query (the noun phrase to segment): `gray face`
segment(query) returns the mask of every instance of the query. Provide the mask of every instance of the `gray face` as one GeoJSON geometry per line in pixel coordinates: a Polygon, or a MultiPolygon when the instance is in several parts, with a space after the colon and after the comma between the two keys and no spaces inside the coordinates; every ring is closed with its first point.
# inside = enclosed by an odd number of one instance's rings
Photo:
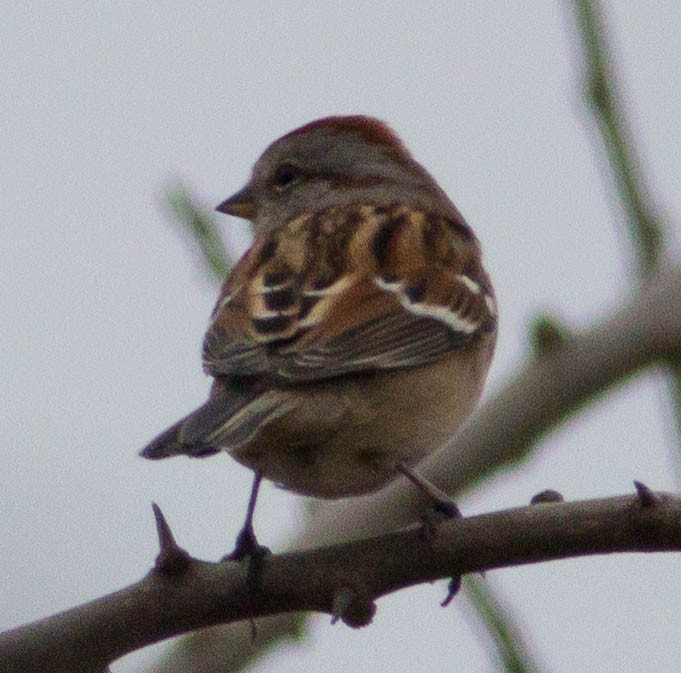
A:
{"type": "Polygon", "coordinates": [[[432,179],[401,145],[367,140],[360,132],[342,131],[321,127],[282,138],[270,146],[255,164],[249,184],[258,212],[255,222],[257,227],[271,228],[303,213],[336,205],[363,202],[384,205],[404,200],[421,203],[426,207],[432,206],[433,199],[442,203],[443,194],[431,184],[432,179]]]}

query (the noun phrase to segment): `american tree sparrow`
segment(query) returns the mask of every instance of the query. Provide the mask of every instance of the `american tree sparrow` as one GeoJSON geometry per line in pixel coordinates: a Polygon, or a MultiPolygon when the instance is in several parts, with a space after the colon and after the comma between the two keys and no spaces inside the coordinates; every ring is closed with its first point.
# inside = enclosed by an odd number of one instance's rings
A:
{"type": "Polygon", "coordinates": [[[415,472],[412,467],[451,436],[479,398],[495,345],[497,314],[492,286],[482,264],[479,242],[455,206],[387,125],[367,116],[337,116],[314,121],[283,136],[268,147],[256,163],[247,186],[217,206],[217,211],[249,219],[254,225],[255,242],[226,277],[203,344],[203,368],[214,380],[208,401],[153,440],[140,454],[153,460],[179,454],[204,457],[224,450],[256,473],[247,520],[233,557],[240,557],[257,549],[251,521],[260,478],[266,477],[298,493],[334,499],[377,490],[401,472],[437,498],[442,495],[415,472]]]}

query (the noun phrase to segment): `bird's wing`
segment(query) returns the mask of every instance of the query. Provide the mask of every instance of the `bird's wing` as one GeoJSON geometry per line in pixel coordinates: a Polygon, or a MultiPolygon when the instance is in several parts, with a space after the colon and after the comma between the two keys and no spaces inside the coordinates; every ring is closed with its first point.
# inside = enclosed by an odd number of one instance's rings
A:
{"type": "Polygon", "coordinates": [[[495,306],[489,283],[480,263],[475,241],[467,229],[442,217],[432,217],[397,206],[389,210],[363,206],[351,217],[344,211],[342,223],[336,213],[317,214],[294,227],[295,236],[259,240],[228,279],[204,342],[204,367],[212,375],[255,375],[293,383],[315,381],[344,374],[419,366],[431,363],[495,328],[495,306]]]}

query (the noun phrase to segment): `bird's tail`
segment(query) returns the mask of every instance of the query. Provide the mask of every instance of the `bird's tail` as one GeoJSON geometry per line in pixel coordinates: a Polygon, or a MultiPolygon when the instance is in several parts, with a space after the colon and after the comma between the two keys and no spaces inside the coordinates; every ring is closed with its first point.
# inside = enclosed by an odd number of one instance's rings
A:
{"type": "Polygon", "coordinates": [[[253,390],[231,391],[227,394],[218,392],[214,390],[207,402],[161,433],[139,452],[142,457],[155,460],[182,454],[192,457],[201,457],[211,455],[223,450],[229,451],[245,444],[252,439],[261,427],[291,410],[291,405],[284,403],[280,396],[267,392],[253,390]]]}
{"type": "Polygon", "coordinates": [[[155,460],[183,454],[195,457],[207,456],[221,451],[221,447],[209,444],[196,432],[188,432],[190,428],[202,427],[207,438],[211,433],[211,429],[219,425],[221,416],[223,422],[228,420],[230,413],[227,408],[224,415],[218,414],[220,405],[217,405],[213,399],[209,399],[206,403],[161,433],[139,452],[142,457],[155,460]]]}

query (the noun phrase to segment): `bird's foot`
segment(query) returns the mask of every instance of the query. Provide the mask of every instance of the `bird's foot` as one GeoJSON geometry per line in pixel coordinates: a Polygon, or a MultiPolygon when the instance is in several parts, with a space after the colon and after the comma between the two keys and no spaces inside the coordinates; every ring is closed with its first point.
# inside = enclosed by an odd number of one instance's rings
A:
{"type": "Polygon", "coordinates": [[[461,518],[462,514],[455,502],[447,498],[438,498],[431,509],[422,517],[422,531],[427,540],[431,540],[434,538],[438,524],[451,519],[461,518]]]}
{"type": "Polygon", "coordinates": [[[220,559],[223,561],[230,561],[239,562],[246,558],[252,561],[256,559],[261,559],[271,553],[269,548],[260,544],[257,539],[251,526],[245,526],[237,536],[234,550],[220,559]]]}

